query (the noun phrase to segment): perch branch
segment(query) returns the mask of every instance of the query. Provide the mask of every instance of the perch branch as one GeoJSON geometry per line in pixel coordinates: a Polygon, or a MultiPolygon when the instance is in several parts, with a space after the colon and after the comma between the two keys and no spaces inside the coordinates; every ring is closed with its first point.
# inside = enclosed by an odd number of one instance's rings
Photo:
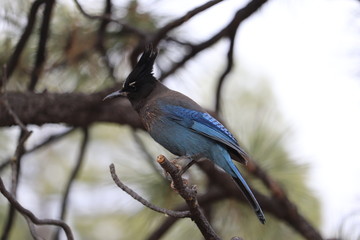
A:
{"type": "Polygon", "coordinates": [[[186,202],[188,206],[191,213],[191,218],[196,224],[206,240],[221,240],[217,235],[200,209],[200,207],[196,197],[197,191],[194,185],[190,187],[186,185],[181,177],[179,169],[162,155],[157,157],[157,161],[164,170],[169,173],[172,178],[173,183],[174,187],[186,202]]]}

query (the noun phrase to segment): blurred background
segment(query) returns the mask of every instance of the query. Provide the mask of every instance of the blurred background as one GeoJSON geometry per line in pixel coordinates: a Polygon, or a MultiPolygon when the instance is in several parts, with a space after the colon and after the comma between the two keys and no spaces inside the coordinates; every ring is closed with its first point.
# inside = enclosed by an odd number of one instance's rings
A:
{"type": "MultiPolygon", "coordinates": [[[[159,56],[156,63],[155,74],[169,87],[185,94],[210,111],[217,110],[225,124],[256,161],[283,189],[302,215],[326,238],[360,239],[360,72],[360,11],[359,0],[269,0],[238,25],[236,35],[232,40],[226,36],[218,39],[196,54],[178,68],[173,68],[199,46],[217,34],[231,21],[238,10],[246,7],[249,1],[228,0],[217,3],[185,21],[158,39],[159,56]],[[216,96],[219,80],[227,66],[227,56],[232,41],[234,45],[233,54],[234,65],[221,86],[221,99],[216,96]]],[[[145,207],[117,188],[111,178],[108,167],[113,162],[121,180],[151,202],[162,207],[174,209],[184,201],[170,188],[155,160],[159,154],[172,155],[156,143],[140,128],[114,122],[96,121],[84,127],[50,121],[44,125],[28,124],[27,128],[33,132],[26,142],[17,187],[17,200],[40,218],[60,218],[64,194],[70,175],[75,172],[66,201],[65,221],[70,225],[77,239],[148,239],[165,221],[166,217],[145,207]],[[46,143],[51,136],[57,140],[46,143]]],[[[40,6],[34,26],[15,66],[2,90],[10,95],[14,92],[81,93],[91,95],[120,84],[131,70],[131,64],[151,37],[169,23],[206,2],[185,0],[181,1],[152,0],[134,1],[79,1],[81,9],[72,0],[58,0],[53,7],[46,45],[46,55],[35,89],[29,89],[30,77],[36,68],[46,6],[40,6]],[[111,3],[111,22],[100,17],[111,3]]],[[[305,239],[287,223],[267,213],[267,224],[261,227],[248,204],[229,198],[211,204],[211,223],[224,240],[238,235],[246,239],[305,239]]],[[[8,64],[28,22],[30,10],[36,1],[2,0],[0,12],[0,65],[8,64]]],[[[17,126],[0,124],[0,176],[10,190],[12,172],[9,161],[16,150],[21,129],[17,126]]],[[[201,239],[201,234],[190,219],[180,219],[165,233],[161,239],[201,239]]],[[[8,239],[31,239],[27,222],[17,213],[8,239]]],[[[199,193],[206,193],[209,187],[206,175],[194,165],[185,175],[190,183],[198,185],[199,193]]],[[[240,168],[253,188],[268,196],[270,191],[257,178],[240,168]]],[[[0,195],[0,229],[4,230],[8,222],[8,201],[0,195]]],[[[36,230],[43,239],[55,239],[55,227],[41,226],[36,230]]],[[[66,239],[61,232],[60,239],[66,239]]]]}

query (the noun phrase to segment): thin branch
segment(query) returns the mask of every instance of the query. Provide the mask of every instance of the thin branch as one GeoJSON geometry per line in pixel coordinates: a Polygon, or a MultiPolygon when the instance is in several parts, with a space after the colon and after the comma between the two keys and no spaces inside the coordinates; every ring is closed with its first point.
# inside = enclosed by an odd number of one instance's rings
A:
{"type": "MultiPolygon", "coordinates": [[[[153,169],[155,173],[159,173],[159,170],[155,164],[153,160],[153,157],[149,152],[145,145],[145,144],[138,134],[136,133],[136,129],[134,128],[132,128],[131,132],[135,142],[139,148],[139,152],[140,152],[145,155],[147,161],[151,166],[153,169]]],[[[156,175],[158,176],[165,181],[165,179],[158,174],[156,175]]]]}
{"type": "Polygon", "coordinates": [[[223,1],[224,0],[211,0],[189,11],[184,15],[170,22],[164,26],[159,29],[154,35],[152,38],[152,42],[155,47],[161,39],[165,38],[168,33],[175,28],[180,26],[191,19],[193,17],[200,13],[223,1]]]}
{"type": "Polygon", "coordinates": [[[184,182],[180,175],[180,171],[175,165],[170,162],[162,155],[157,157],[157,161],[164,170],[169,173],[172,178],[173,183],[174,187],[186,202],[189,207],[191,214],[191,218],[196,224],[206,240],[221,240],[217,235],[200,209],[196,195],[197,191],[194,185],[190,187],[184,184],[184,182]]]}
{"type": "Polygon", "coordinates": [[[4,84],[0,86],[2,86],[1,88],[1,92],[3,92],[3,103],[7,111],[13,119],[15,121],[16,125],[20,126],[21,130],[25,132],[29,132],[28,131],[26,127],[15,112],[14,112],[9,103],[8,98],[6,87],[5,85],[8,79],[8,71],[6,63],[3,67],[3,74],[2,79],[0,82],[4,84]]]}
{"type": "Polygon", "coordinates": [[[191,216],[189,211],[175,211],[159,207],[149,202],[134,191],[121,182],[116,173],[114,163],[109,166],[112,178],[118,187],[128,194],[133,198],[145,206],[157,212],[165,214],[165,215],[177,218],[183,218],[191,216]]]}
{"type": "MultiPolygon", "coordinates": [[[[169,23],[162,27],[156,32],[150,35],[145,35],[141,38],[137,45],[133,50],[129,57],[130,59],[131,66],[134,67],[137,61],[137,59],[138,55],[142,52],[146,45],[150,43],[155,47],[157,46],[159,42],[163,39],[167,39],[167,34],[172,30],[179,26],[188,21],[193,17],[200,13],[217,4],[223,1],[224,0],[212,0],[210,1],[205,3],[187,12],[187,13],[180,17],[174,20],[169,22],[169,23]]],[[[163,77],[158,80],[163,81],[163,77]]]]}
{"type": "Polygon", "coordinates": [[[11,193],[7,191],[1,178],[0,179],[0,192],[7,198],[11,205],[15,207],[23,216],[28,218],[34,223],[38,225],[53,225],[61,227],[64,231],[67,237],[67,239],[72,240],[74,239],[72,232],[69,226],[64,222],[59,220],[47,219],[40,219],[35,216],[31,211],[25,208],[13,197],[11,193]]]}
{"type": "MultiPolygon", "coordinates": [[[[11,193],[15,198],[17,194],[18,183],[20,175],[21,165],[21,159],[25,151],[24,145],[26,141],[32,132],[28,130],[21,120],[13,110],[8,102],[7,93],[5,83],[2,88],[4,97],[4,105],[6,109],[11,116],[13,118],[17,125],[19,125],[21,129],[17,146],[15,152],[14,156],[10,159],[11,167],[11,193]]],[[[3,227],[4,229],[2,234],[1,239],[7,239],[9,235],[13,225],[15,218],[15,208],[11,205],[10,205],[7,216],[7,220],[3,227]]],[[[7,77],[7,69],[4,65],[3,72],[2,82],[6,83],[7,77]]]]}
{"type": "Polygon", "coordinates": [[[24,217],[28,225],[30,233],[34,240],[44,240],[44,239],[40,237],[37,233],[35,225],[29,218],[25,216],[26,217],[24,217]]]}
{"type": "Polygon", "coordinates": [[[92,15],[87,13],[82,7],[78,1],[79,0],[74,0],[76,6],[81,13],[86,17],[93,20],[105,20],[110,21],[116,23],[122,27],[122,31],[127,33],[131,33],[138,36],[140,38],[146,37],[146,33],[145,33],[139,29],[136,28],[130,25],[115,19],[111,18],[111,16],[107,15],[92,15]]]}
{"type": "MultiPolygon", "coordinates": [[[[67,183],[66,186],[61,203],[60,218],[58,219],[63,220],[65,219],[68,201],[68,199],[71,187],[79,172],[81,168],[83,162],[87,144],[88,144],[89,137],[88,130],[87,128],[83,128],[83,137],[80,148],[79,154],[72,172],[71,173],[67,183]]],[[[55,231],[54,239],[59,239],[59,231],[55,231]]]]}
{"type": "MultiPolygon", "coordinates": [[[[12,75],[17,65],[21,55],[32,32],[36,21],[36,16],[39,9],[42,4],[45,3],[45,0],[38,0],[34,1],[31,7],[28,17],[28,22],[17,44],[13,53],[9,59],[7,64],[8,68],[8,72],[7,73],[9,79],[12,75]]],[[[6,82],[2,83],[1,81],[0,84],[0,88],[2,84],[6,85],[6,82]]]]}
{"type": "Polygon", "coordinates": [[[296,205],[290,201],[282,187],[274,180],[268,175],[266,171],[259,166],[254,160],[250,160],[246,166],[247,170],[252,174],[261,180],[264,184],[270,191],[273,197],[273,200],[275,200],[282,205],[283,215],[283,219],[290,224],[303,235],[306,239],[313,240],[319,240],[323,239],[320,233],[300,214],[298,210],[296,205]]]}
{"type": "MultiPolygon", "coordinates": [[[[110,76],[112,80],[115,80],[114,71],[114,67],[111,63],[106,49],[104,45],[106,30],[106,29],[108,25],[111,21],[107,18],[103,18],[99,26],[97,33],[96,49],[97,49],[104,59],[105,64],[107,67],[109,72],[109,76],[110,76]]],[[[103,15],[101,16],[111,16],[112,9],[112,5],[111,0],[107,0],[104,2],[106,2],[103,15]]]]}
{"type": "MultiPolygon", "coordinates": [[[[280,194],[281,198],[277,197],[273,195],[271,198],[264,195],[254,189],[252,189],[255,196],[259,203],[262,207],[264,211],[268,212],[287,223],[300,234],[306,239],[311,240],[322,240],[321,234],[308,222],[308,220],[299,213],[295,204],[294,204],[287,198],[286,193],[282,191],[278,184],[275,183],[275,181],[271,180],[272,185],[276,187],[274,190],[279,188],[278,194],[280,194]]],[[[231,178],[226,173],[221,171],[214,167],[214,165],[208,161],[202,161],[197,163],[200,168],[208,175],[210,181],[211,181],[221,188],[227,195],[230,195],[239,200],[243,202],[247,202],[243,194],[239,190],[236,185],[231,178]]],[[[257,167],[256,171],[262,171],[261,174],[265,174],[270,180],[271,178],[258,166],[257,167]]],[[[249,161],[247,166],[254,167],[249,161]]],[[[250,172],[253,170],[249,170],[250,172]]]]}
{"type": "Polygon", "coordinates": [[[236,28],[236,30],[230,33],[229,36],[230,43],[227,55],[227,65],[224,71],[220,77],[218,81],[218,84],[216,90],[216,97],[215,110],[218,115],[220,110],[221,104],[221,92],[224,81],[226,77],[231,71],[233,67],[234,63],[234,48],[236,32],[236,31],[239,28],[236,28]]]}
{"type": "MultiPolygon", "coordinates": [[[[18,186],[19,176],[20,178],[21,166],[21,161],[24,151],[24,144],[25,142],[31,134],[33,132],[25,130],[21,130],[19,137],[18,144],[14,155],[11,159],[11,194],[16,198],[18,186]]],[[[1,239],[4,240],[8,239],[8,237],[12,229],[15,218],[15,207],[12,205],[10,205],[8,211],[6,224],[4,224],[1,239]]]]}
{"type": "MultiPolygon", "coordinates": [[[[32,147],[31,149],[25,150],[24,154],[23,154],[24,156],[45,147],[46,146],[59,140],[76,130],[76,128],[71,128],[67,130],[66,130],[63,132],[56,134],[50,136],[45,139],[40,143],[32,147]]],[[[11,163],[11,159],[13,158],[9,158],[0,164],[0,173],[11,163]]]]}
{"type": "Polygon", "coordinates": [[[29,82],[28,90],[33,91],[43,70],[46,59],[46,48],[48,40],[50,22],[51,20],[51,15],[55,1],[56,0],[47,0],[46,3],[44,11],[42,23],[40,31],[38,47],[35,63],[35,65],[32,71],[31,75],[30,84],[29,82]]]}
{"type": "Polygon", "coordinates": [[[228,25],[227,25],[216,34],[200,44],[194,45],[191,47],[191,51],[186,55],[179,62],[175,64],[166,72],[161,75],[159,79],[160,81],[172,74],[178,69],[184,65],[187,61],[191,59],[195,56],[200,52],[208,48],[213,45],[217,42],[224,37],[228,37],[230,32],[234,31],[239,26],[241,22],[245,20],[249,17],[260,8],[263,4],[267,2],[267,0],[252,0],[244,7],[238,10],[233,18],[228,25]]]}

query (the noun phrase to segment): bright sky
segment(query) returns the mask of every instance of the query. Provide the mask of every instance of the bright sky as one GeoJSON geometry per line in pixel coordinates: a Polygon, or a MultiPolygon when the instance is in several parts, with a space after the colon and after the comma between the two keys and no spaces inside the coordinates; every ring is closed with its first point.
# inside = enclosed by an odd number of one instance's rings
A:
{"type": "MultiPolygon", "coordinates": [[[[360,210],[360,100],[360,75],[358,66],[360,62],[360,43],[359,22],[360,8],[358,2],[350,0],[270,0],[259,13],[253,16],[242,25],[237,37],[236,57],[252,71],[268,77],[283,114],[295,132],[295,140],[290,146],[295,154],[311,165],[311,176],[308,183],[318,194],[323,206],[323,231],[326,237],[334,236],[343,218],[352,212],[360,210]]],[[[238,1],[227,1],[186,24],[194,33],[190,39],[204,39],[228,22],[239,5],[238,1]]],[[[201,5],[199,1],[183,1],[176,6],[173,1],[162,1],[165,15],[173,14],[180,15],[193,6],[201,5]]]]}

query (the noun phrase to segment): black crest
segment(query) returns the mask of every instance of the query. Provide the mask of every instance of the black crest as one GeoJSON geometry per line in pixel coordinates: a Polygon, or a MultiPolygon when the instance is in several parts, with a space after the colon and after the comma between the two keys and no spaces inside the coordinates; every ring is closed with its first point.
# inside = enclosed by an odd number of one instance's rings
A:
{"type": "Polygon", "coordinates": [[[154,49],[152,45],[150,45],[146,47],[146,48],[138,62],[135,66],[133,70],[129,75],[124,83],[123,89],[124,88],[128,88],[132,86],[136,87],[137,86],[144,84],[144,82],[154,78],[153,73],[153,68],[154,62],[157,56],[158,52],[156,48],[154,49]]]}

